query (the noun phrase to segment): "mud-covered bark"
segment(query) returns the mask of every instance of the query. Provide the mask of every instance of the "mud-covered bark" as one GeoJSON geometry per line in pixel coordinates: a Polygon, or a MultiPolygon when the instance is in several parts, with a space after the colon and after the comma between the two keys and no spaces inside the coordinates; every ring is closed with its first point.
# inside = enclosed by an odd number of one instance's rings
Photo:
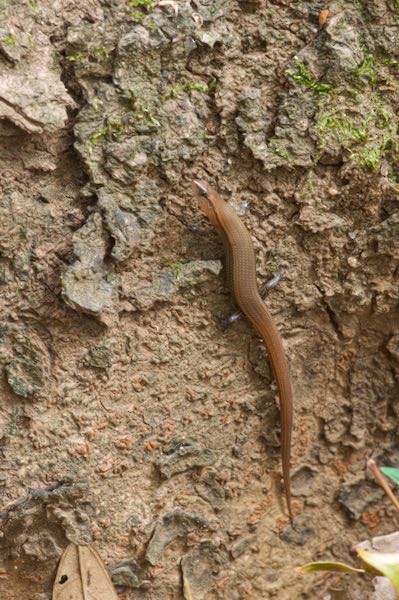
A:
{"type": "Polygon", "coordinates": [[[115,583],[126,598],[294,598],[337,597],[351,599],[371,592],[367,581],[325,576],[297,577],[292,568],[312,560],[351,560],[350,549],[356,541],[398,529],[390,505],[365,469],[371,455],[383,465],[398,465],[397,441],[399,354],[398,307],[399,210],[398,206],[399,6],[396,0],[330,2],[205,0],[3,1],[0,5],[0,133],[1,137],[0,266],[1,467],[0,474],[2,520],[0,597],[49,599],[57,559],[68,542],[89,543],[93,538],[111,567],[115,583]],[[264,349],[249,324],[241,320],[222,332],[217,319],[234,309],[221,272],[222,247],[195,204],[190,186],[193,177],[210,181],[241,215],[254,240],[260,283],[284,266],[284,280],[266,299],[282,334],[291,369],[295,398],[292,475],[296,529],[289,526],[281,483],[278,398],[264,349]]]}

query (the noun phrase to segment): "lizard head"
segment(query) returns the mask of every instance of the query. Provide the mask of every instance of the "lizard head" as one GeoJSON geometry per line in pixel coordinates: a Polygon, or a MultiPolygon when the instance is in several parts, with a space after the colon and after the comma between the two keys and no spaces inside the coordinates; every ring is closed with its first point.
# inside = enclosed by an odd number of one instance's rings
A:
{"type": "Polygon", "coordinates": [[[220,205],[224,202],[217,192],[208,184],[206,182],[198,180],[193,180],[193,187],[195,195],[198,201],[199,206],[214,226],[219,228],[219,220],[217,216],[217,212],[220,205]]]}

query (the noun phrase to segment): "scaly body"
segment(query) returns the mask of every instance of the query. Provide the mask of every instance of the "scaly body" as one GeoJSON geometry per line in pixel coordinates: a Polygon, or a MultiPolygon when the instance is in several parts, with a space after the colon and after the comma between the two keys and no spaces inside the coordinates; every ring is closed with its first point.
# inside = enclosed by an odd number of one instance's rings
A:
{"type": "Polygon", "coordinates": [[[292,518],[290,483],[290,468],[291,440],[293,420],[293,401],[292,388],[287,359],[280,334],[273,320],[262,299],[257,286],[255,256],[252,240],[249,233],[239,217],[217,192],[204,182],[200,181],[194,181],[194,187],[200,206],[217,230],[221,237],[225,248],[227,277],[231,290],[240,309],[251,322],[259,333],[267,349],[277,384],[280,399],[282,463],[283,476],[288,509],[291,522],[292,518]]]}

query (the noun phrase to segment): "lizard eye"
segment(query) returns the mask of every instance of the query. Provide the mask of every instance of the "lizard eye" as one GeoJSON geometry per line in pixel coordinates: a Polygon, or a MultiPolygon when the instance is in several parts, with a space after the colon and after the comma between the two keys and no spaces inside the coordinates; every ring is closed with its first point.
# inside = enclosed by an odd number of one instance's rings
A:
{"type": "Polygon", "coordinates": [[[194,181],[195,187],[200,197],[207,197],[207,186],[202,183],[201,181],[195,180],[194,181]]]}

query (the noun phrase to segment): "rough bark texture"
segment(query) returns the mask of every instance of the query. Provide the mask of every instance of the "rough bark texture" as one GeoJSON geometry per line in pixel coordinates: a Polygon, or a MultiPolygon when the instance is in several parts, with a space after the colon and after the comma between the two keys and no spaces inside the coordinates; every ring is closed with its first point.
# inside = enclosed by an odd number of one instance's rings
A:
{"type": "Polygon", "coordinates": [[[397,0],[323,2],[207,0],[99,0],[2,0],[0,7],[0,170],[1,184],[0,229],[1,497],[2,517],[0,598],[48,600],[58,559],[69,541],[96,544],[109,564],[122,599],[361,598],[372,597],[369,582],[344,576],[298,576],[292,568],[312,560],[352,560],[351,544],[369,536],[398,529],[390,505],[365,470],[367,457],[387,465],[399,465],[397,438],[399,353],[398,300],[399,215],[398,203],[399,5],[397,0]],[[191,179],[209,180],[237,208],[254,239],[260,283],[284,265],[284,280],[266,299],[284,338],[294,384],[295,423],[292,467],[296,530],[288,525],[281,486],[277,396],[264,350],[248,323],[242,321],[221,332],[215,320],[235,307],[222,282],[221,246],[192,199],[191,179]]]}

